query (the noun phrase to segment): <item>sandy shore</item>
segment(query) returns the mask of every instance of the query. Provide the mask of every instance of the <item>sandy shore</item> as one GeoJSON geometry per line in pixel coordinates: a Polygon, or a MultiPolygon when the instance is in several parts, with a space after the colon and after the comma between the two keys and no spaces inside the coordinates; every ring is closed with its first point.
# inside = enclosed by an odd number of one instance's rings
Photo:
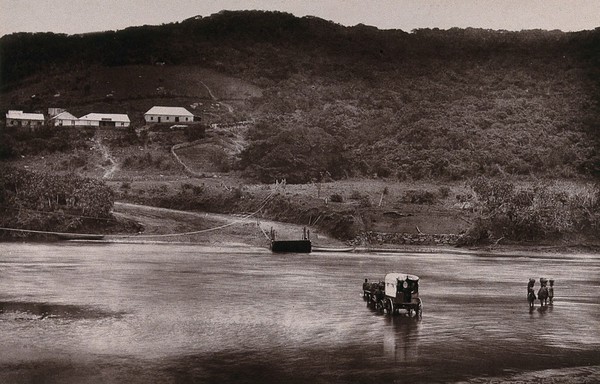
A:
{"type": "Polygon", "coordinates": [[[110,235],[105,237],[109,240],[145,241],[190,242],[221,246],[238,246],[242,245],[258,247],[269,247],[269,235],[272,229],[275,233],[277,239],[301,239],[305,227],[310,233],[310,238],[315,246],[328,247],[347,247],[342,241],[331,238],[317,228],[263,219],[255,216],[191,212],[117,202],[114,206],[114,216],[136,221],[143,225],[144,229],[142,233],[127,235],[110,235]]]}
{"type": "Polygon", "coordinates": [[[113,214],[118,217],[136,221],[144,227],[144,231],[137,234],[106,236],[106,240],[122,242],[151,242],[192,243],[204,245],[226,247],[255,247],[268,249],[270,244],[269,235],[271,230],[275,231],[277,239],[301,239],[304,228],[308,229],[315,250],[325,251],[336,250],[383,253],[389,252],[474,254],[481,255],[504,255],[508,256],[534,254],[550,257],[562,257],[566,254],[600,254],[600,245],[563,245],[551,246],[529,245],[502,245],[471,247],[396,245],[351,246],[340,240],[332,238],[317,228],[269,220],[258,217],[239,214],[235,215],[182,211],[134,204],[115,202],[113,214]]]}

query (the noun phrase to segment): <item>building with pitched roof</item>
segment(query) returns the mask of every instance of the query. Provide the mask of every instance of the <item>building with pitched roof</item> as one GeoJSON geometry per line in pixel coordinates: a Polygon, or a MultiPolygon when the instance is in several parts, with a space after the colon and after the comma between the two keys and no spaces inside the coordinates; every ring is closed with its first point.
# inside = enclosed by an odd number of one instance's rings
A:
{"type": "Polygon", "coordinates": [[[78,119],[78,123],[76,125],[84,126],[105,127],[129,127],[130,123],[130,120],[127,114],[117,114],[95,113],[90,113],[78,119]]]}
{"type": "Polygon", "coordinates": [[[45,120],[43,113],[26,113],[22,111],[18,110],[9,110],[6,114],[6,127],[27,127],[33,129],[40,127],[44,124],[45,120]]]}
{"type": "Polygon", "coordinates": [[[70,113],[66,111],[63,111],[56,115],[51,118],[50,120],[54,126],[75,126],[79,125],[79,119],[70,113]]]}
{"type": "Polygon", "coordinates": [[[144,114],[144,118],[147,123],[190,123],[194,122],[194,115],[186,109],[182,107],[174,107],[154,106],[144,114]]]}

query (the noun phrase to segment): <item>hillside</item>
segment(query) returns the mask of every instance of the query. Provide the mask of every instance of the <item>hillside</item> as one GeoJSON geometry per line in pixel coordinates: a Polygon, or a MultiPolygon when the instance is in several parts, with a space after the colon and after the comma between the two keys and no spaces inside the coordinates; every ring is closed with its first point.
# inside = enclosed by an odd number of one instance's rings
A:
{"type": "MultiPolygon", "coordinates": [[[[570,33],[536,30],[516,32],[470,29],[381,30],[363,25],[346,27],[313,17],[298,18],[282,12],[224,12],[165,25],[128,28],[121,31],[69,36],[49,33],[17,33],[0,38],[0,113],[10,109],[45,112],[48,107],[63,107],[78,116],[90,112],[129,113],[133,128],[121,131],[46,129],[31,134],[0,130],[0,162],[53,174],[75,173],[107,181],[119,200],[179,209],[225,212],[247,211],[259,206],[269,187],[259,185],[285,179],[290,186],[276,201],[279,207],[264,210],[266,217],[304,224],[322,216],[321,228],[345,240],[366,232],[460,233],[474,225],[473,204],[480,202],[472,189],[479,177],[517,183],[504,195],[515,210],[524,209],[523,193],[539,217],[519,217],[538,231],[524,235],[511,226],[514,240],[532,239],[585,229],[597,230],[598,217],[584,212],[595,208],[600,198],[594,185],[600,175],[600,29],[570,33]],[[202,124],[182,131],[143,123],[142,114],[153,105],[185,106],[202,119],[202,124]],[[543,212],[568,207],[581,215],[550,224],[543,212]],[[323,198],[336,198],[335,204],[324,205],[323,198]],[[533,197],[546,186],[551,193],[533,197]]],[[[476,208],[498,221],[479,223],[480,234],[502,239],[508,232],[489,227],[506,224],[503,215],[489,202],[476,208]]]]}
{"type": "Polygon", "coordinates": [[[265,181],[285,177],[292,182],[307,182],[327,172],[333,177],[372,176],[414,180],[425,179],[461,180],[478,175],[517,175],[567,178],[597,176],[600,171],[598,145],[600,78],[600,30],[571,33],[539,30],[514,32],[468,29],[400,31],[382,31],[366,26],[345,27],[312,17],[298,18],[288,14],[255,11],[249,12],[226,12],[157,27],[135,27],[123,31],[71,36],[48,34],[14,34],[0,38],[0,77],[3,90],[0,109],[42,110],[58,104],[76,112],[94,110],[132,113],[138,122],[144,110],[155,103],[204,106],[200,112],[209,122],[254,119],[258,124],[249,133],[249,146],[236,166],[248,176],[265,181]],[[212,87],[220,101],[231,100],[236,108],[215,107],[206,87],[212,87]]]}

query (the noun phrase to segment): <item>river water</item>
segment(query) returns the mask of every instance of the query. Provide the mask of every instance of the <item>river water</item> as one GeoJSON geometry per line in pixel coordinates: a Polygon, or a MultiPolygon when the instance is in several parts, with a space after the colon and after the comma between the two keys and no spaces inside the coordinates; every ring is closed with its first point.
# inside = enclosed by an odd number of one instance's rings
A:
{"type": "Polygon", "coordinates": [[[306,255],[274,254],[260,249],[199,247],[191,245],[58,243],[54,244],[4,244],[0,245],[0,382],[63,383],[301,383],[504,382],[539,382],[547,379],[562,382],[594,382],[600,379],[600,255],[500,255],[405,253],[392,254],[314,253],[306,255]],[[387,315],[367,306],[361,296],[363,278],[380,279],[389,271],[420,275],[420,294],[424,304],[423,318],[387,315]],[[543,276],[556,279],[554,304],[529,310],[526,298],[526,281],[543,276]]]}

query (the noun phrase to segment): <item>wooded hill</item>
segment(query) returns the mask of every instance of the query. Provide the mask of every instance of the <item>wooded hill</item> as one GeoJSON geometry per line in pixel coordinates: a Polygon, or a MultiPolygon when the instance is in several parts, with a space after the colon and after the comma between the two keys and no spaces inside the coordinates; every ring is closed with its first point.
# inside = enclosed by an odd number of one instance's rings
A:
{"type": "MultiPolygon", "coordinates": [[[[289,183],[321,179],[326,173],[335,178],[376,175],[384,178],[458,180],[479,176],[518,175],[557,178],[600,177],[600,29],[571,33],[535,30],[515,32],[474,29],[421,29],[408,33],[398,30],[382,30],[362,25],[347,27],[312,17],[298,18],[286,13],[247,11],[219,13],[205,18],[197,17],[173,24],[127,28],[121,31],[69,36],[49,33],[17,33],[0,38],[0,80],[3,95],[49,77],[100,66],[114,67],[163,63],[167,66],[187,66],[210,69],[248,81],[262,90],[261,96],[250,98],[241,110],[257,122],[248,134],[248,146],[232,167],[263,182],[286,177],[289,183]]],[[[15,98],[13,108],[32,105],[30,100],[15,98]]],[[[37,107],[47,106],[49,100],[36,99],[37,107]]]]}

